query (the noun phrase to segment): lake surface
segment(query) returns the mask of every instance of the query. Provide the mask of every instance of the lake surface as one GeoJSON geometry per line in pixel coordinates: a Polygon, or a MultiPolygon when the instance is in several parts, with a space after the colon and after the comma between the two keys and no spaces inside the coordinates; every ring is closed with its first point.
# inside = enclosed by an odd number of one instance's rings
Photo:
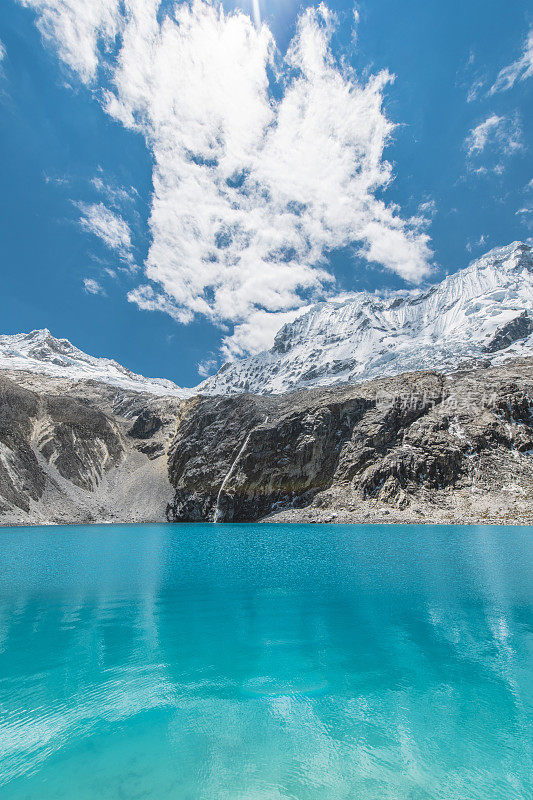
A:
{"type": "Polygon", "coordinates": [[[12,800],[283,800],[513,800],[533,797],[533,527],[225,525],[94,526],[0,529],[0,798],[12,800]]]}

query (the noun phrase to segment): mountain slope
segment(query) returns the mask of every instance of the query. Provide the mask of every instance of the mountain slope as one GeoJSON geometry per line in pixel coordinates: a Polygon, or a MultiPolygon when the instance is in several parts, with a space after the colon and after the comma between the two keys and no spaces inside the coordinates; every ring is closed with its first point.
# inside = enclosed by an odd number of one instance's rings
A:
{"type": "Polygon", "coordinates": [[[167,467],[166,446],[175,429],[182,401],[173,397],[156,397],[148,393],[135,393],[90,380],[76,382],[43,374],[18,371],[0,371],[0,524],[82,523],[98,521],[134,522],[164,521],[167,504],[172,496],[167,467]]]}
{"type": "Polygon", "coordinates": [[[435,522],[452,523],[496,522],[532,524],[533,520],[533,358],[524,358],[486,369],[480,368],[448,375],[434,371],[418,372],[342,387],[296,391],[283,395],[203,396],[183,404],[180,422],[168,451],[169,476],[175,492],[167,513],[170,521],[250,522],[268,517],[269,521],[320,522],[435,522]]]}
{"type": "Polygon", "coordinates": [[[533,358],[524,358],[488,369],[475,369],[446,376],[434,371],[412,373],[345,387],[311,389],[279,395],[197,396],[187,400],[133,392],[90,380],[71,381],[33,372],[0,371],[0,524],[175,521],[252,521],[267,517],[287,521],[488,522],[526,524],[533,523],[533,358]]]}
{"type": "Polygon", "coordinates": [[[425,291],[394,292],[384,295],[361,292],[342,302],[320,303],[278,332],[272,350],[225,366],[197,387],[198,392],[208,394],[225,394],[245,392],[280,393],[290,389],[352,383],[414,370],[437,369],[449,373],[470,360],[496,364],[508,359],[533,354],[533,252],[530,246],[516,242],[508,246],[493,250],[467,267],[425,291]]]}
{"type": "Polygon", "coordinates": [[[76,381],[85,380],[93,380],[128,390],[162,396],[188,397],[192,391],[180,388],[170,380],[155,378],[146,378],[132,372],[112,359],[93,357],[80,350],[65,339],[57,339],[46,329],[32,331],[28,334],[0,335],[0,369],[11,370],[23,370],[76,381]]]}

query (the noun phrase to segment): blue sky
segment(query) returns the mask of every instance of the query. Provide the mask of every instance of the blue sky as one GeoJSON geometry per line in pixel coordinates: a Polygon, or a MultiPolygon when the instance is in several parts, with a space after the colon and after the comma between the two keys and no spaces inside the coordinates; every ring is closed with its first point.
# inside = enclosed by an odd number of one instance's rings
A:
{"type": "Polygon", "coordinates": [[[492,247],[533,236],[532,132],[533,16],[526,2],[429,2],[381,0],[316,6],[277,1],[259,3],[262,27],[254,26],[252,4],[216,6],[140,0],[6,0],[0,6],[0,242],[4,278],[0,300],[3,334],[46,327],[92,354],[111,356],[135,371],[189,385],[226,359],[267,346],[276,328],[314,300],[360,289],[406,288],[441,278],[492,247]]]}

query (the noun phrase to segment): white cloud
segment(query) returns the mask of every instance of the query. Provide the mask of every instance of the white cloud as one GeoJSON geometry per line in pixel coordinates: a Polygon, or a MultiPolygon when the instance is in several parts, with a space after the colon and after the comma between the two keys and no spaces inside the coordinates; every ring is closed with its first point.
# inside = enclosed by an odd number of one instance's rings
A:
{"type": "Polygon", "coordinates": [[[508,90],[513,87],[517,80],[523,81],[533,75],[533,25],[529,30],[524,47],[522,56],[514,62],[501,70],[495,82],[490,90],[490,94],[508,90]]]}
{"type": "Polygon", "coordinates": [[[91,179],[91,184],[96,191],[110,202],[110,204],[116,207],[123,206],[132,202],[137,193],[134,187],[130,187],[128,191],[124,188],[105,181],[98,175],[91,179]]]}
{"type": "Polygon", "coordinates": [[[149,285],[142,285],[128,292],[127,297],[128,301],[136,304],[140,309],[150,311],[158,311],[166,313],[180,323],[186,324],[192,321],[193,315],[190,310],[177,307],[170,298],[158,292],[154,291],[153,287],[149,285]]]}
{"type": "MultiPolygon", "coordinates": [[[[523,148],[521,128],[517,117],[509,118],[493,114],[472,129],[465,140],[465,145],[469,158],[474,158],[490,148],[493,153],[498,156],[504,155],[508,156],[523,148]]],[[[502,164],[498,164],[493,168],[496,172],[504,170],[502,164]]],[[[486,168],[482,166],[474,170],[480,172],[487,172],[486,168]]]]}
{"type": "Polygon", "coordinates": [[[467,251],[471,253],[473,249],[486,246],[488,240],[488,236],[482,233],[477,240],[468,240],[466,246],[467,251]]]}
{"type": "Polygon", "coordinates": [[[470,103],[477,99],[484,85],[484,78],[476,78],[473,82],[468,89],[467,96],[467,102],[470,103]]]}
{"type": "Polygon", "coordinates": [[[472,129],[467,139],[467,148],[470,155],[484,150],[491,138],[501,131],[504,119],[496,114],[494,114],[472,129]]]}
{"type": "Polygon", "coordinates": [[[130,228],[124,219],[119,215],[113,212],[102,203],[91,204],[79,203],[76,205],[82,213],[79,222],[82,228],[101,239],[108,248],[118,253],[123,260],[132,263],[132,245],[130,228]]]}
{"type": "MultiPolygon", "coordinates": [[[[6,57],[6,50],[4,45],[2,41],[0,39],[0,79],[3,83],[4,75],[3,63],[6,57]]],[[[0,94],[2,94],[3,93],[1,87],[0,90],[0,94]]]]}
{"type": "Polygon", "coordinates": [[[255,26],[244,12],[225,14],[219,6],[197,0],[161,12],[158,0],[125,0],[122,13],[117,2],[99,0],[89,12],[83,0],[22,0],[39,11],[41,28],[48,38],[56,37],[59,54],[86,82],[98,76],[98,59],[105,59],[105,46],[120,29],[121,41],[117,56],[105,62],[111,88],[100,91],[107,112],[127,127],[142,132],[153,157],[153,194],[149,224],[153,241],[144,267],[149,283],[129,293],[128,298],[142,308],[163,310],[184,322],[201,313],[217,324],[235,325],[234,334],[224,340],[225,353],[256,349],[280,314],[286,314],[333,290],[335,277],[328,272],[327,252],[336,248],[357,244],[361,256],[378,262],[407,280],[417,282],[429,273],[432,254],[419,218],[403,219],[399,208],[375,196],[392,182],[392,167],[383,157],[394,127],[382,110],[384,94],[393,77],[383,70],[365,82],[334,60],[329,43],[336,19],[324,5],[303,12],[287,54],[282,59],[267,25],[255,26]],[[84,29],[91,28],[86,51],[79,52],[71,45],[84,29]],[[72,36],[59,40],[66,27],[72,36]]]}
{"type": "Polygon", "coordinates": [[[197,370],[200,377],[206,377],[214,373],[217,368],[219,363],[218,359],[214,358],[210,358],[202,361],[197,364],[197,370]]]}
{"type": "Polygon", "coordinates": [[[471,51],[466,62],[459,71],[458,76],[458,81],[457,85],[464,87],[467,91],[467,102],[470,103],[476,100],[479,96],[486,82],[486,75],[481,71],[477,65],[477,61],[475,52],[471,51]]]}
{"type": "Polygon", "coordinates": [[[121,0],[18,0],[22,5],[32,8],[37,14],[37,24],[44,40],[54,45],[60,57],[78,76],[86,84],[91,83],[96,76],[99,56],[99,47],[110,48],[122,22],[119,12],[121,0]]]}
{"type": "Polygon", "coordinates": [[[358,29],[360,21],[360,12],[356,5],[353,9],[353,21],[351,33],[352,44],[356,45],[358,36],[358,29]]]}
{"type": "Polygon", "coordinates": [[[433,218],[437,212],[437,205],[434,199],[430,198],[422,202],[418,206],[418,210],[419,214],[426,218],[433,218]]]}
{"type": "Polygon", "coordinates": [[[522,223],[526,225],[527,228],[533,228],[533,205],[527,205],[515,211],[515,215],[519,217],[522,223]]]}
{"type": "Polygon", "coordinates": [[[245,321],[235,325],[232,335],[225,336],[222,341],[221,352],[224,358],[230,361],[249,353],[257,353],[272,347],[275,336],[282,326],[293,321],[308,310],[309,306],[301,306],[300,308],[285,312],[274,313],[261,310],[253,311],[245,321]]]}
{"type": "Polygon", "coordinates": [[[105,295],[105,291],[101,285],[95,280],[90,278],[83,278],[83,285],[86,292],[93,295],[105,295]]]}

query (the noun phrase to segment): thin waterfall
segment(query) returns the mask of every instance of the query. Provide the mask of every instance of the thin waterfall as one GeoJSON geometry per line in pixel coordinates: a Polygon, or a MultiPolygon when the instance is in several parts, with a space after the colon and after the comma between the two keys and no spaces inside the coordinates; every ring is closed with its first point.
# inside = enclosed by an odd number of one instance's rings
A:
{"type": "MultiPolygon", "coordinates": [[[[216,523],[219,522],[221,514],[219,506],[222,493],[227,483],[233,474],[235,467],[246,447],[252,433],[259,426],[254,426],[249,431],[241,447],[228,472],[222,482],[218,493],[212,521],[216,523]]],[[[266,416],[263,425],[268,421],[268,416],[266,416]]]]}

